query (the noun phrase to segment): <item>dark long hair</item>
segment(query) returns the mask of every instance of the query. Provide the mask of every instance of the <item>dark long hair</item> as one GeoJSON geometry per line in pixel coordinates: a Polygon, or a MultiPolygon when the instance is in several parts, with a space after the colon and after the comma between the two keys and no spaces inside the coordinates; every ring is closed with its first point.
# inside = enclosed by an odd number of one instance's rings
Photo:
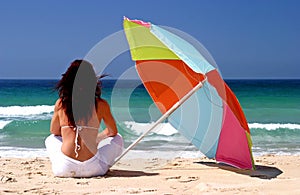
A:
{"type": "Polygon", "coordinates": [[[67,70],[62,76],[61,80],[57,84],[55,88],[58,92],[61,99],[61,104],[60,109],[64,110],[68,118],[68,122],[70,126],[75,126],[80,121],[87,123],[91,117],[95,107],[97,110],[97,98],[101,99],[101,84],[100,77],[97,77],[92,64],[85,60],[74,60],[71,64],[67,70]]]}

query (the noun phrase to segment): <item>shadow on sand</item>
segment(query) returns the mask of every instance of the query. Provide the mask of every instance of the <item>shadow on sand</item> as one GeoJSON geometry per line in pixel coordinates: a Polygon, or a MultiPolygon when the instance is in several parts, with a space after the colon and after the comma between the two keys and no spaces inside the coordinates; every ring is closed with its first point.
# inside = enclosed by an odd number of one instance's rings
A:
{"type": "Polygon", "coordinates": [[[249,170],[239,169],[222,163],[210,162],[204,162],[200,161],[202,162],[194,162],[196,163],[212,167],[216,167],[221,169],[234,172],[238,174],[247,175],[251,177],[256,177],[262,179],[273,179],[283,173],[281,170],[275,167],[272,167],[260,165],[256,165],[256,170],[249,170]]]}
{"type": "Polygon", "coordinates": [[[149,173],[141,171],[124,170],[118,170],[112,169],[114,170],[109,170],[109,171],[105,176],[106,178],[111,177],[132,177],[149,176],[154,176],[159,174],[157,173],[149,173]]]}

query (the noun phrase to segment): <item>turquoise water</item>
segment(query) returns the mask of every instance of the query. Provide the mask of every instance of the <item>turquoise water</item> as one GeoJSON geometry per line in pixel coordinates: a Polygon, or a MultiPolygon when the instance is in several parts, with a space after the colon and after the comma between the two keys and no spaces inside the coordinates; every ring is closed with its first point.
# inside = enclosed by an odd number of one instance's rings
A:
{"type": "MultiPolygon", "coordinates": [[[[300,154],[300,80],[226,80],[227,83],[237,96],[244,111],[252,134],[254,154],[274,153],[279,154],[300,154]]],[[[57,80],[0,80],[0,156],[7,155],[23,156],[27,153],[31,153],[39,155],[44,153],[44,140],[49,134],[49,128],[54,104],[57,98],[57,92],[52,90],[57,80]]],[[[146,91],[139,81],[121,81],[103,80],[103,98],[107,100],[111,104],[112,112],[116,119],[120,133],[124,137],[126,147],[132,142],[156,120],[161,116],[146,91]]],[[[145,138],[135,149],[140,150],[179,151],[187,150],[192,151],[197,150],[192,146],[171,126],[166,122],[160,125],[158,129],[145,138]]]]}

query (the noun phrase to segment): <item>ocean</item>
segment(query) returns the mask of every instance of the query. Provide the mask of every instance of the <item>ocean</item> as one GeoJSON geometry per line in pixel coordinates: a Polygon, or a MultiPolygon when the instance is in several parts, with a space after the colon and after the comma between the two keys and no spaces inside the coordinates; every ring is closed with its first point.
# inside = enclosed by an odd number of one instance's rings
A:
{"type": "MultiPolygon", "coordinates": [[[[251,132],[253,144],[253,151],[254,155],[272,154],[279,154],[300,155],[300,80],[225,80],[237,97],[245,113],[251,132]]],[[[55,102],[58,96],[53,89],[58,80],[6,80],[0,80],[0,157],[32,157],[47,156],[45,149],[44,142],[45,138],[49,135],[49,128],[55,102]]],[[[145,89],[139,81],[133,80],[122,81],[110,80],[103,80],[102,97],[110,103],[113,114],[117,122],[119,132],[124,138],[125,146],[129,145],[142,133],[146,130],[161,116],[145,89]]],[[[194,157],[200,157],[202,154],[173,128],[166,120],[165,122],[143,139],[133,150],[131,154],[136,157],[147,154],[147,157],[157,155],[175,157],[173,156],[194,157]]]]}

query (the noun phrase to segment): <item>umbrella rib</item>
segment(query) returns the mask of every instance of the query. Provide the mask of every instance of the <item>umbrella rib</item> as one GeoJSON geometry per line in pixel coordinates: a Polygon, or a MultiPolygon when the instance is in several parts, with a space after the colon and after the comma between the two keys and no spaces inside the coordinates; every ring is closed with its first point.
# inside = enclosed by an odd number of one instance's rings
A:
{"type": "Polygon", "coordinates": [[[124,151],[114,162],[111,166],[112,166],[115,164],[126,154],[142,140],[142,139],[162,122],[166,119],[180,106],[199,89],[203,86],[203,84],[207,79],[206,77],[204,80],[200,82],[190,91],[177,102],[164,114],[146,131],[124,151]]]}

